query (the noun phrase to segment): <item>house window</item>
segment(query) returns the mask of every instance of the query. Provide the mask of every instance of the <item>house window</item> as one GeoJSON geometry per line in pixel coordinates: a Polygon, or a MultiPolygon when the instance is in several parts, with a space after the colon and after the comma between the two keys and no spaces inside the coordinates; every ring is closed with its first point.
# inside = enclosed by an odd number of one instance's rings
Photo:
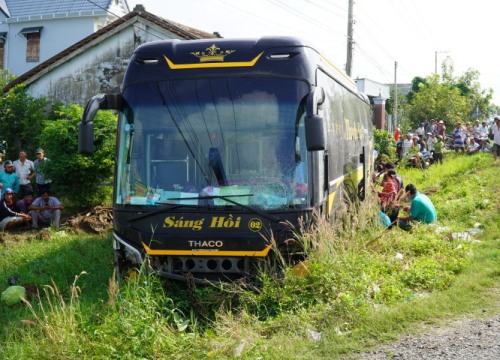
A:
{"type": "Polygon", "coordinates": [[[26,61],[29,62],[38,62],[40,58],[40,34],[38,33],[30,33],[26,35],[27,39],[27,44],[26,61]]]}
{"type": "Polygon", "coordinates": [[[26,62],[36,62],[40,61],[40,37],[41,31],[43,27],[28,27],[30,28],[25,28],[21,30],[20,34],[24,35],[27,39],[26,62]]]}

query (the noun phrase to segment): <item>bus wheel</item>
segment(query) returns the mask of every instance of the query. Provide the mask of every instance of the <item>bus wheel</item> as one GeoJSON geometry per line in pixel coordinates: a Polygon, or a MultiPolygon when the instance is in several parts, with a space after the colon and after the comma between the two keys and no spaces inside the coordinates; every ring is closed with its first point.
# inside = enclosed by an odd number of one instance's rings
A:
{"type": "Polygon", "coordinates": [[[127,280],[136,278],[138,274],[138,270],[136,266],[127,258],[125,253],[123,249],[118,249],[114,251],[114,266],[115,280],[120,281],[127,280]]]}

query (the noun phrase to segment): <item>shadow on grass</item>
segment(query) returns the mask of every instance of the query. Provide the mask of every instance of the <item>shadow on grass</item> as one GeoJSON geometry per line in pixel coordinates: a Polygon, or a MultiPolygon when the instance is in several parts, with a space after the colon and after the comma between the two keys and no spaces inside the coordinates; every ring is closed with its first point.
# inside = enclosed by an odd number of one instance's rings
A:
{"type": "MultiPolygon", "coordinates": [[[[33,234],[20,241],[12,242],[8,241],[0,246],[0,292],[8,288],[8,278],[17,277],[20,285],[26,285],[32,288],[38,287],[42,299],[45,299],[44,286],[55,284],[64,298],[70,298],[70,285],[80,273],[87,272],[78,279],[77,285],[81,290],[79,305],[83,316],[91,315],[108,301],[108,284],[113,272],[113,252],[110,237],[68,234],[63,231],[33,234]]],[[[7,340],[12,329],[23,326],[21,320],[32,319],[33,315],[23,303],[8,306],[1,302],[0,307],[0,340],[7,340]]],[[[35,308],[38,308],[39,300],[36,296],[29,299],[35,308]]]]}

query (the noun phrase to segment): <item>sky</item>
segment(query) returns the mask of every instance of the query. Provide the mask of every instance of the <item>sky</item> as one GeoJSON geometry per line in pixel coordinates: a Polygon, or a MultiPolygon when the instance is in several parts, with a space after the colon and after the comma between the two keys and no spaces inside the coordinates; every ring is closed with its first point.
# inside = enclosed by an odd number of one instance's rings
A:
{"type": "MultiPolygon", "coordinates": [[[[355,23],[353,29],[354,48],[351,77],[364,78],[383,83],[410,83],[415,76],[427,77],[437,71],[440,75],[443,61],[447,60],[453,64],[454,76],[459,77],[470,69],[480,72],[479,81],[483,90],[493,89],[493,102],[500,106],[500,53],[497,48],[500,35],[500,2],[493,0],[459,1],[453,0],[355,0],[353,11],[355,23]]],[[[317,49],[340,68],[345,68],[347,47],[348,0],[127,0],[131,10],[138,4],[144,5],[147,11],[161,17],[210,33],[217,31],[224,37],[254,37],[278,35],[297,36],[313,43],[317,49]]]]}

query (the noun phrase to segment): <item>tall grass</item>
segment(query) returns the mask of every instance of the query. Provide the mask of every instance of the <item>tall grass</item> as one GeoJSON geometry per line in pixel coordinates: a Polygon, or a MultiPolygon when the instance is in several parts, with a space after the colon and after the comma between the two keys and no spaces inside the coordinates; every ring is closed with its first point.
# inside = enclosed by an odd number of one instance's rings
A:
{"type": "MultiPolygon", "coordinates": [[[[500,231],[498,170],[486,155],[470,157],[449,157],[443,166],[432,166],[427,170],[399,169],[406,183],[414,183],[423,192],[429,195],[437,208],[439,219],[436,225],[415,227],[411,233],[399,229],[385,230],[379,225],[376,202],[372,199],[365,201],[356,213],[347,210],[332,222],[318,218],[315,227],[300,235],[298,240],[308,247],[309,259],[297,267],[283,267],[282,277],[273,272],[261,272],[260,287],[255,292],[235,284],[200,287],[165,283],[143,272],[118,285],[110,275],[98,285],[91,286],[87,279],[93,272],[82,264],[64,269],[63,278],[73,277],[69,286],[59,277],[28,305],[11,308],[0,307],[0,317],[9,319],[0,336],[4,344],[0,351],[0,358],[119,359],[210,358],[332,358],[374,343],[394,338],[401,331],[409,331],[415,322],[472,310],[475,305],[487,306],[489,297],[485,289],[499,283],[500,231]],[[474,228],[483,230],[470,241],[453,235],[474,228]],[[74,278],[74,272],[89,272],[74,278]],[[92,296],[85,300],[85,293],[98,293],[92,296]]],[[[52,248],[49,256],[37,255],[31,261],[65,253],[52,248]]],[[[76,240],[51,244],[60,250],[76,240]]],[[[16,248],[3,246],[3,255],[16,248]]],[[[9,272],[23,266],[18,262],[9,272]]],[[[36,242],[28,245],[41,246],[36,242]]]]}

